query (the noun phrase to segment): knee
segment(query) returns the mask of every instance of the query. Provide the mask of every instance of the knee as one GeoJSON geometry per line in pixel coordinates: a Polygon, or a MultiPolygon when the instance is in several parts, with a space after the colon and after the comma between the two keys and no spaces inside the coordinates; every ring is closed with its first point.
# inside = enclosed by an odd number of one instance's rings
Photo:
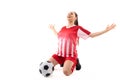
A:
{"type": "Polygon", "coordinates": [[[52,56],[48,61],[52,62],[55,67],[58,63],[52,56]]]}
{"type": "Polygon", "coordinates": [[[63,73],[67,76],[69,76],[71,74],[70,70],[65,69],[64,71],[63,69],[63,73]]]}

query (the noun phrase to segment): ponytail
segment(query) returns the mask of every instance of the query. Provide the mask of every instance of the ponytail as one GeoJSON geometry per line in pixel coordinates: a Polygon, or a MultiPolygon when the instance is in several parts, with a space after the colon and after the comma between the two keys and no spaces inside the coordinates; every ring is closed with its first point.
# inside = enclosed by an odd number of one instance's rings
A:
{"type": "Polygon", "coordinates": [[[76,12],[75,11],[75,15],[77,19],[75,20],[74,24],[78,26],[79,25],[78,20],[78,16],[76,12]]]}
{"type": "Polygon", "coordinates": [[[78,26],[79,24],[78,23],[78,19],[76,19],[74,23],[74,24],[78,26]]]}
{"type": "MultiPolygon", "coordinates": [[[[74,12],[77,19],[75,20],[74,25],[78,25],[77,26],[79,25],[78,20],[78,16],[76,12],[74,12]]],[[[77,38],[77,45],[79,45],[79,38],[77,38]]]]}

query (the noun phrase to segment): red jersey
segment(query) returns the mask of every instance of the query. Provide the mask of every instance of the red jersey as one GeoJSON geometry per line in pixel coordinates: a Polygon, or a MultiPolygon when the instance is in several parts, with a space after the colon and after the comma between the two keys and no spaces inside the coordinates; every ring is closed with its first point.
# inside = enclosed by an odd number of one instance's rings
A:
{"type": "Polygon", "coordinates": [[[88,39],[87,38],[89,37],[90,31],[87,30],[80,26],[75,26],[68,28],[67,29],[65,25],[60,31],[58,34],[58,50],[57,54],[58,56],[67,57],[73,57],[77,56],[77,52],[76,47],[78,38],[88,39]]]}

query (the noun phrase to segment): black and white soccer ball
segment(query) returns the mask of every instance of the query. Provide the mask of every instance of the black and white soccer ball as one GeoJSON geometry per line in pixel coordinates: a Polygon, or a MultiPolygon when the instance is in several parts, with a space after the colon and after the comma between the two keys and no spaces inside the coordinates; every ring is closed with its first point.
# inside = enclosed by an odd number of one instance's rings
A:
{"type": "Polygon", "coordinates": [[[54,67],[53,63],[49,61],[44,61],[46,62],[41,62],[39,67],[39,71],[41,75],[42,74],[45,78],[46,77],[50,76],[53,72],[54,71],[54,67]]]}

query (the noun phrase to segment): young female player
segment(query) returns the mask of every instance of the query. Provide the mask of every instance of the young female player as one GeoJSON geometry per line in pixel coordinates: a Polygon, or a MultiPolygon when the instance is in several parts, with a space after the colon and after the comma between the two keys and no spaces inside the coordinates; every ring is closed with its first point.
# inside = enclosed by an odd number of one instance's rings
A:
{"type": "Polygon", "coordinates": [[[68,75],[72,74],[73,71],[76,66],[77,69],[77,66],[79,70],[80,68],[80,64],[78,58],[77,58],[78,56],[76,48],[77,44],[78,44],[79,38],[88,39],[86,38],[93,37],[91,38],[98,36],[107,32],[113,29],[116,25],[114,24],[108,25],[105,30],[93,33],[92,33],[81,26],[78,25],[78,16],[76,12],[69,12],[67,16],[68,24],[68,25],[62,27],[60,31],[58,33],[55,29],[53,25],[50,25],[50,29],[52,29],[52,30],[58,37],[58,49],[57,53],[53,54],[51,58],[48,60],[51,61],[54,65],[54,66],[58,64],[64,64],[63,67],[63,72],[66,76],[70,76],[68,75]]]}

